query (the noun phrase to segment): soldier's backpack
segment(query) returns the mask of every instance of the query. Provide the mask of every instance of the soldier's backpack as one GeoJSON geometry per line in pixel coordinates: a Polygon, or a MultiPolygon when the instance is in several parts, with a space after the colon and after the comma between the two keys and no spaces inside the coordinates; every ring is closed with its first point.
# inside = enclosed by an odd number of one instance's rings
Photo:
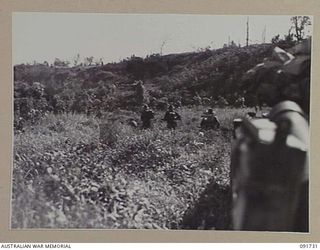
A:
{"type": "Polygon", "coordinates": [[[268,118],[245,120],[241,121],[238,119],[234,121],[235,128],[235,138],[232,149],[231,168],[231,181],[233,197],[233,207],[232,212],[234,230],[267,231],[287,231],[308,232],[308,226],[308,162],[307,157],[309,137],[308,133],[309,127],[303,111],[296,103],[289,101],[284,101],[275,106],[271,111],[268,118]]]}
{"type": "Polygon", "coordinates": [[[213,115],[206,115],[208,116],[204,116],[201,121],[200,126],[203,129],[216,129],[220,127],[220,124],[217,117],[213,115]]]}
{"type": "Polygon", "coordinates": [[[176,119],[177,120],[178,118],[177,113],[173,111],[168,111],[166,114],[165,120],[169,123],[174,123],[176,119]]]}
{"type": "Polygon", "coordinates": [[[148,121],[154,118],[154,112],[151,110],[146,110],[148,111],[144,111],[141,116],[141,120],[144,121],[148,121]]]}

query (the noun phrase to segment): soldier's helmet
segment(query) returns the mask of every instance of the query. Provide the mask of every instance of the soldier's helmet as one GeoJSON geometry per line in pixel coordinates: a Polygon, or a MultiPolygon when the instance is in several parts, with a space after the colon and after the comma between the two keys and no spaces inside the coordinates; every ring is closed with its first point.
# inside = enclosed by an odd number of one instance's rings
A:
{"type": "Polygon", "coordinates": [[[215,115],[215,113],[212,108],[209,108],[207,111],[208,114],[211,114],[215,115]]]}
{"type": "Polygon", "coordinates": [[[146,104],[143,105],[143,110],[148,110],[149,108],[150,107],[146,104]]]}

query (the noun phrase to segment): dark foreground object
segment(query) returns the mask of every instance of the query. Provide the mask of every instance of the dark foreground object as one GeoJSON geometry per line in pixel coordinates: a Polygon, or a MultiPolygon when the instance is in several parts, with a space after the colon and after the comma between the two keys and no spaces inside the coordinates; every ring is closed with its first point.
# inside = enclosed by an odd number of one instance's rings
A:
{"type": "Polygon", "coordinates": [[[232,211],[233,225],[234,230],[268,231],[309,232],[308,198],[309,180],[307,154],[308,150],[309,126],[303,112],[296,103],[289,101],[284,101],[275,106],[270,113],[268,119],[263,119],[243,120],[241,125],[235,130],[235,140],[233,144],[231,163],[231,174],[233,205],[232,211]]]}
{"type": "Polygon", "coordinates": [[[214,230],[231,230],[231,218],[230,214],[231,208],[231,198],[230,200],[231,193],[230,186],[222,186],[218,184],[213,181],[213,182],[209,184],[205,190],[201,195],[196,205],[193,207],[187,210],[183,218],[182,225],[182,229],[191,229],[214,230]]]}

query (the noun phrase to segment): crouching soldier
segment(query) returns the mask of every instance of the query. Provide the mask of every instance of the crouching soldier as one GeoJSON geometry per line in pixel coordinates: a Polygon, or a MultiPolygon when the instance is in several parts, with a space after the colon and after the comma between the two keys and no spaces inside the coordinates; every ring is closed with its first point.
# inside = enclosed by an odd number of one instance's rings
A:
{"type": "Polygon", "coordinates": [[[170,129],[175,129],[177,126],[177,120],[181,120],[181,116],[176,112],[174,110],[172,105],[171,104],[168,108],[167,112],[166,112],[164,117],[163,120],[167,122],[167,128],[170,129]]]}
{"type": "Polygon", "coordinates": [[[146,103],[143,108],[143,110],[141,114],[142,128],[145,129],[151,128],[151,121],[154,117],[154,113],[149,107],[146,103]]]}
{"type": "Polygon", "coordinates": [[[207,110],[203,116],[202,114],[202,119],[200,125],[201,129],[216,129],[220,128],[220,123],[215,113],[214,111],[213,113],[213,108],[212,110],[211,108],[207,110]]]}

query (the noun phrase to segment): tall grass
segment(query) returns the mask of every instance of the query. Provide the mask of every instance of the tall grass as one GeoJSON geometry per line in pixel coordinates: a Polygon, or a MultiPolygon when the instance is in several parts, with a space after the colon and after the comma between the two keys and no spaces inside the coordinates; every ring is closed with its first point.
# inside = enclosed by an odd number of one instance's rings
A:
{"type": "MultiPolygon", "coordinates": [[[[47,116],[36,126],[27,128],[24,133],[16,134],[14,140],[14,156],[12,207],[12,228],[150,228],[177,229],[184,228],[183,222],[186,212],[196,206],[202,193],[211,182],[220,187],[229,188],[230,137],[232,132],[213,131],[199,132],[200,117],[205,107],[194,107],[177,110],[183,116],[176,131],[169,131],[161,120],[163,114],[158,112],[152,129],[143,130],[130,127],[125,121],[131,118],[137,118],[138,114],[127,112],[115,115],[112,119],[108,116],[101,120],[81,115],[68,114],[47,116]],[[106,143],[102,144],[100,138],[101,134],[106,134],[106,143]],[[107,124],[104,128],[101,124],[107,124]]],[[[226,131],[231,129],[233,119],[242,115],[248,110],[232,109],[217,109],[216,113],[226,131]]],[[[222,210],[213,208],[213,214],[222,210]]],[[[228,224],[220,226],[223,229],[228,228],[228,224]]]]}

